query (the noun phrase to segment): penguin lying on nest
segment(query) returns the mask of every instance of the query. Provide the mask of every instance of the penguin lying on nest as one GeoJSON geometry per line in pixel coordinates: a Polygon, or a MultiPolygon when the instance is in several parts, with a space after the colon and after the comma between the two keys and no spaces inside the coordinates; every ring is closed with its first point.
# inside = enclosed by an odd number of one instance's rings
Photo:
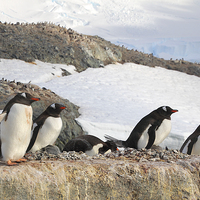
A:
{"type": "Polygon", "coordinates": [[[104,135],[107,140],[115,142],[118,147],[128,147],[137,149],[146,148],[148,149],[152,147],[152,145],[159,145],[169,134],[171,130],[171,115],[176,112],[178,112],[179,111],[173,109],[168,106],[163,106],[153,111],[149,114],[142,118],[134,128],[126,141],[119,140],[112,137],[108,135],[104,135]]]}
{"type": "Polygon", "coordinates": [[[0,114],[1,128],[1,150],[2,156],[4,161],[6,161],[8,165],[16,165],[17,163],[18,162],[22,162],[27,160],[22,157],[26,154],[25,153],[30,141],[31,135],[32,119],[32,115],[33,111],[31,105],[33,102],[41,100],[38,98],[36,98],[31,95],[27,93],[18,93],[17,95],[8,102],[3,110],[2,114],[0,114]]]}
{"type": "Polygon", "coordinates": [[[27,152],[31,152],[33,153],[49,145],[53,145],[58,137],[62,128],[62,120],[60,115],[61,111],[65,109],[66,107],[63,105],[56,103],[54,103],[47,107],[47,109],[33,121],[32,136],[30,143],[27,149],[27,152]]]}
{"type": "Polygon", "coordinates": [[[200,155],[200,136],[199,138],[200,134],[200,124],[193,133],[187,138],[183,144],[180,149],[180,152],[185,153],[191,155],[200,155]]]}
{"type": "Polygon", "coordinates": [[[63,150],[64,151],[74,151],[78,152],[81,151],[86,153],[86,154],[91,156],[99,154],[104,154],[108,153],[112,151],[116,151],[117,149],[117,147],[115,143],[111,141],[104,142],[98,138],[92,135],[83,135],[76,137],[76,138],[69,141],[65,146],[63,150]]]}

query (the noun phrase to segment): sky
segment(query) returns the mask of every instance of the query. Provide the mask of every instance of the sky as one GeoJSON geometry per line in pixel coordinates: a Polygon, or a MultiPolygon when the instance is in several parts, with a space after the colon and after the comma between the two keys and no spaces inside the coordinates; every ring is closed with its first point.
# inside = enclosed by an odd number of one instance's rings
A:
{"type": "MultiPolygon", "coordinates": [[[[60,96],[69,100],[80,107],[79,112],[81,114],[77,121],[88,134],[95,135],[104,140],[104,135],[107,134],[120,139],[126,139],[129,135],[131,131],[140,119],[154,110],[161,106],[166,105],[179,110],[179,112],[172,115],[172,128],[170,136],[160,145],[163,147],[179,148],[187,136],[191,134],[199,124],[200,102],[200,95],[198,86],[200,83],[199,77],[194,76],[175,71],[165,69],[158,67],[152,68],[131,63],[109,65],[98,69],[88,69],[81,73],[77,73],[74,66],[45,63],[37,60],[35,65],[18,60],[10,60],[0,59],[0,78],[19,81],[26,83],[30,81],[35,84],[50,89],[60,96]],[[61,76],[62,72],[61,67],[73,74],[66,77],[61,76]]],[[[98,1],[82,0],[23,0],[13,1],[9,0],[5,1],[0,0],[0,21],[13,23],[20,22],[27,23],[48,21],[76,30],[77,32],[92,35],[97,35],[116,44],[125,46],[129,48],[133,48],[146,53],[152,53],[158,57],[179,59],[183,58],[188,61],[199,62],[200,38],[199,33],[200,11],[200,2],[196,0],[153,0],[150,2],[147,0],[126,0],[122,1],[116,0],[104,0],[98,1]]]]}
{"type": "Polygon", "coordinates": [[[73,29],[80,33],[91,35],[97,35],[118,45],[123,45],[128,48],[133,49],[147,53],[153,53],[154,56],[166,59],[181,59],[183,58],[188,61],[196,62],[200,62],[199,54],[200,50],[200,37],[199,33],[200,15],[200,1],[198,0],[140,0],[100,0],[27,0],[17,0],[19,1],[8,0],[4,1],[0,0],[0,20],[3,22],[9,22],[13,23],[20,22],[26,23],[39,22],[52,22],[58,25],[73,29]]]}

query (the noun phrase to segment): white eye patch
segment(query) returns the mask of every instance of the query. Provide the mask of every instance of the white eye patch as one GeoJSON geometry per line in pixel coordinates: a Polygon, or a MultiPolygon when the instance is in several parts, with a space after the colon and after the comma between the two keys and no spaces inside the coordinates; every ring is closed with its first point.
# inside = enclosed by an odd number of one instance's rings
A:
{"type": "Polygon", "coordinates": [[[50,106],[55,109],[56,109],[55,103],[50,106]]]}
{"type": "Polygon", "coordinates": [[[26,94],[25,93],[21,93],[21,97],[22,95],[25,99],[26,98],[26,94]]]}
{"type": "Polygon", "coordinates": [[[163,106],[162,108],[166,113],[167,111],[167,110],[166,106],[163,106]]]}

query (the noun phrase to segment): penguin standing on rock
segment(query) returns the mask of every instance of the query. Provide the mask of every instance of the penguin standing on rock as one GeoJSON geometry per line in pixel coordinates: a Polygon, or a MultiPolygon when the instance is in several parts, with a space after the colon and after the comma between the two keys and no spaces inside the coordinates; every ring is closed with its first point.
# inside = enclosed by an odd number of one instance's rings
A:
{"type": "Polygon", "coordinates": [[[106,140],[111,140],[116,143],[117,146],[122,147],[128,147],[137,149],[146,148],[148,149],[152,147],[152,145],[159,145],[169,134],[171,130],[171,114],[172,114],[179,111],[173,109],[168,106],[163,106],[153,111],[149,114],[141,119],[132,131],[130,135],[126,141],[118,140],[110,136],[106,135],[105,136],[106,140]]]}
{"type": "Polygon", "coordinates": [[[49,145],[53,145],[58,137],[62,128],[62,120],[60,115],[61,111],[65,109],[66,107],[60,104],[56,103],[55,103],[53,104],[52,104],[39,116],[33,121],[32,136],[30,143],[27,149],[27,152],[31,152],[33,153],[49,145]]]}
{"type": "Polygon", "coordinates": [[[80,151],[84,152],[88,155],[91,156],[99,154],[99,153],[104,154],[117,150],[117,147],[115,143],[111,141],[104,142],[100,139],[92,135],[83,135],[76,137],[76,138],[69,141],[65,146],[63,150],[64,151],[74,151],[78,152],[80,151]]]}
{"type": "Polygon", "coordinates": [[[10,100],[5,107],[0,115],[1,127],[1,151],[3,158],[3,160],[7,162],[8,165],[16,165],[18,161],[19,162],[26,161],[23,157],[29,144],[31,138],[32,116],[33,111],[32,110],[31,104],[36,101],[39,101],[39,98],[34,97],[28,93],[18,93],[15,97],[10,100]]]}
{"type": "Polygon", "coordinates": [[[200,124],[196,129],[185,141],[180,149],[180,152],[185,153],[191,155],[200,155],[200,124]]]}

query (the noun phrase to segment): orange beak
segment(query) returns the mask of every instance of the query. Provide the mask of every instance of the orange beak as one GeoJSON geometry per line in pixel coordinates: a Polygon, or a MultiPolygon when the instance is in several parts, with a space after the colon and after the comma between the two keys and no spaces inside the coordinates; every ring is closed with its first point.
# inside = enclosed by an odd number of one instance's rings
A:
{"type": "Polygon", "coordinates": [[[60,107],[60,109],[65,109],[67,107],[62,106],[64,107],[60,107]]]}
{"type": "Polygon", "coordinates": [[[41,99],[39,98],[30,98],[35,101],[39,101],[41,99]]]}

